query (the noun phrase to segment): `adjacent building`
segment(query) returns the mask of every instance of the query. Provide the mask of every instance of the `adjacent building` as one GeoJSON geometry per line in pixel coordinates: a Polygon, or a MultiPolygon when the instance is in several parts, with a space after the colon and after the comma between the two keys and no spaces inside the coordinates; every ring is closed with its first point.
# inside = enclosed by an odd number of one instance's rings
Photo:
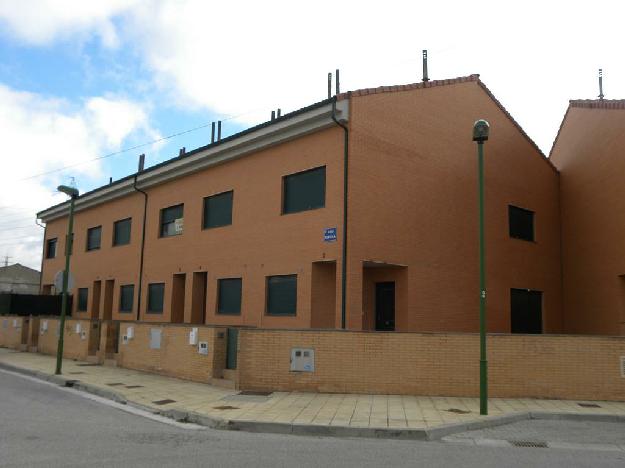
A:
{"type": "MultiPolygon", "coordinates": [[[[76,279],[73,304],[75,317],[274,328],[346,328],[351,330],[472,332],[478,329],[478,235],[476,148],[470,137],[474,121],[483,117],[491,123],[491,137],[486,146],[485,174],[488,310],[489,332],[550,333],[574,330],[562,313],[562,283],[560,174],[476,75],[454,79],[362,90],[341,94],[149,168],[80,196],[76,203],[71,269],[76,279]]],[[[37,214],[46,224],[42,278],[42,292],[51,293],[54,274],[62,269],[66,238],[68,202],[37,214]]]]}
{"type": "Polygon", "coordinates": [[[625,100],[571,100],[550,156],[560,173],[561,187],[563,293],[563,307],[566,312],[563,324],[564,332],[616,335],[625,335],[625,106],[625,100]]]}
{"type": "Polygon", "coordinates": [[[8,265],[0,267],[0,293],[23,294],[38,294],[40,289],[40,272],[17,263],[12,265],[8,265]]]}

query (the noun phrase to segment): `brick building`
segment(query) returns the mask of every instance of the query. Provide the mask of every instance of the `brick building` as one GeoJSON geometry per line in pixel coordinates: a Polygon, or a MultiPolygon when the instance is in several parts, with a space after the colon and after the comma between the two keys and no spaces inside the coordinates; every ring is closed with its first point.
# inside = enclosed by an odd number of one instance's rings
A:
{"type": "Polygon", "coordinates": [[[568,333],[580,333],[625,335],[625,219],[625,186],[624,182],[625,160],[622,153],[625,146],[625,100],[571,100],[549,158],[560,170],[562,217],[563,308],[566,312],[563,328],[568,333]]]}
{"type": "MultiPolygon", "coordinates": [[[[273,328],[345,328],[354,330],[441,331],[476,331],[478,326],[477,177],[475,144],[470,140],[473,122],[482,117],[491,123],[491,137],[486,146],[485,174],[488,307],[488,331],[561,333],[563,329],[559,173],[479,79],[478,75],[448,80],[361,90],[342,94],[187,153],[80,196],[77,201],[71,269],[76,279],[73,316],[80,319],[90,318],[273,328]]],[[[42,292],[50,292],[54,274],[63,268],[68,202],[37,214],[46,224],[42,278],[42,292]]]]}

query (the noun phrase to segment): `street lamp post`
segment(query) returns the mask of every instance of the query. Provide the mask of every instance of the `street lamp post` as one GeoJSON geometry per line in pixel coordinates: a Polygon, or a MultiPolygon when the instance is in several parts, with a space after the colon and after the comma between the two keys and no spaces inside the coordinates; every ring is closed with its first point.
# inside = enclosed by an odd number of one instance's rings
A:
{"type": "Polygon", "coordinates": [[[480,415],[488,415],[488,365],[486,351],[486,289],[485,266],[484,214],[484,186],[483,163],[483,146],[489,135],[489,123],[485,120],[480,119],[474,123],[473,132],[473,141],[477,142],[478,152],[478,187],[479,221],[479,265],[480,299],[479,324],[480,332],[480,415]]]}
{"type": "Polygon", "coordinates": [[[70,254],[72,250],[73,238],[72,234],[73,230],[73,219],[75,199],[78,197],[79,193],[77,189],[68,186],[60,185],[57,190],[70,196],[70,204],[66,246],[65,259],[65,268],[63,272],[62,299],[61,311],[57,352],[56,367],[55,374],[61,375],[64,338],[64,331],[67,303],[67,293],[69,276],[70,254]]]}

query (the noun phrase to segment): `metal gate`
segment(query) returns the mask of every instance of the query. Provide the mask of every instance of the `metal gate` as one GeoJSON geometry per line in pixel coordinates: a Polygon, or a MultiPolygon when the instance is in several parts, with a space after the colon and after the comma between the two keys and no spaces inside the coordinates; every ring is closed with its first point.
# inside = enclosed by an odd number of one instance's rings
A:
{"type": "Polygon", "coordinates": [[[232,370],[237,368],[237,360],[238,338],[238,329],[234,328],[227,328],[227,342],[226,365],[226,369],[232,370]]]}

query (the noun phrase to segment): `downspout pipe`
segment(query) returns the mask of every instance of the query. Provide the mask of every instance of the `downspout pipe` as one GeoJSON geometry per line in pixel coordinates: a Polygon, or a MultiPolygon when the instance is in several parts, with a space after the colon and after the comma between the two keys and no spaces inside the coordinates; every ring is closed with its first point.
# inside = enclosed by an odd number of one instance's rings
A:
{"type": "Polygon", "coordinates": [[[144,256],[145,238],[146,226],[147,212],[148,194],[142,190],[137,187],[137,180],[138,172],[134,176],[133,186],[134,190],[144,195],[143,219],[142,224],[142,232],[140,254],[140,261],[139,274],[138,287],[137,310],[137,315],[136,320],[139,321],[140,319],[141,308],[142,292],[143,269],[144,265],[144,256]]]}
{"type": "Polygon", "coordinates": [[[342,244],[341,299],[341,328],[346,329],[346,286],[347,264],[347,240],[348,218],[348,155],[349,131],[347,126],[339,121],[336,116],[336,108],[337,96],[335,96],[332,105],[332,119],[337,125],[343,129],[344,133],[344,143],[343,166],[344,171],[343,178],[343,217],[342,244]]]}

